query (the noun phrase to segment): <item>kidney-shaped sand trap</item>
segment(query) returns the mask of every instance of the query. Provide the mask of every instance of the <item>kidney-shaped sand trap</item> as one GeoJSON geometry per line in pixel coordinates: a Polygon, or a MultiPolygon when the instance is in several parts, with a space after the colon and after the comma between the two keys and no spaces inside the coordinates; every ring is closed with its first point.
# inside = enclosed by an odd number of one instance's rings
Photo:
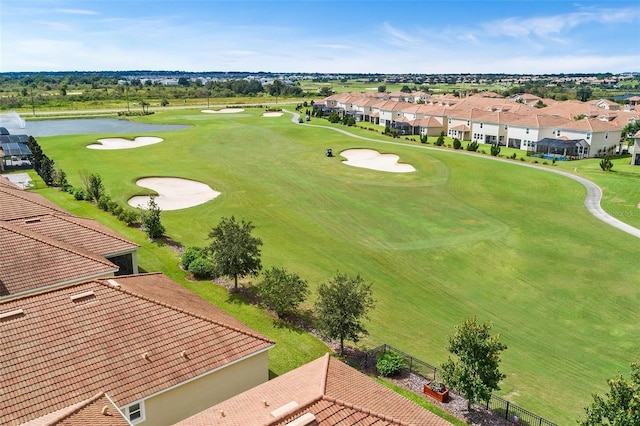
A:
{"type": "MultiPolygon", "coordinates": [[[[136,181],[137,185],[142,187],[151,189],[159,193],[155,198],[155,202],[161,210],[177,210],[197,206],[213,199],[220,195],[220,192],[214,191],[206,184],[190,180],[178,178],[162,178],[155,177],[151,178],[143,178],[136,181]]],[[[128,204],[134,207],[147,208],[150,196],[134,196],[128,200],[128,204]]]]}
{"type": "Polygon", "coordinates": [[[283,113],[281,112],[266,112],[261,115],[264,117],[278,117],[283,115],[283,113]]]}
{"type": "Polygon", "coordinates": [[[416,169],[409,164],[403,163],[399,164],[398,162],[399,156],[392,154],[382,154],[375,150],[367,149],[350,149],[341,152],[340,155],[348,159],[342,163],[356,167],[366,168],[379,171],[402,173],[414,172],[416,169]]]}
{"type": "Polygon", "coordinates": [[[245,110],[241,108],[223,108],[225,109],[216,110],[212,110],[208,109],[200,111],[203,113],[214,113],[212,114],[221,113],[237,113],[242,112],[245,110]]]}
{"type": "Polygon", "coordinates": [[[87,148],[92,149],[106,150],[125,149],[136,148],[158,143],[163,141],[163,139],[158,137],[143,136],[141,137],[137,137],[133,140],[122,138],[108,138],[98,139],[99,144],[92,144],[87,146],[87,148]]]}

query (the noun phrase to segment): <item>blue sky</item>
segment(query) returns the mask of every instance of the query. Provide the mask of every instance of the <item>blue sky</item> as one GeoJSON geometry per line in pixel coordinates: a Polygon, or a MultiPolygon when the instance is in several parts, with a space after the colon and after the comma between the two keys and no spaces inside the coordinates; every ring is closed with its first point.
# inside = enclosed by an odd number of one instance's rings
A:
{"type": "Polygon", "coordinates": [[[56,71],[147,70],[357,73],[580,73],[640,71],[640,0],[592,1],[401,1],[298,0],[294,1],[144,0],[0,0],[0,72],[23,71],[56,71]]]}

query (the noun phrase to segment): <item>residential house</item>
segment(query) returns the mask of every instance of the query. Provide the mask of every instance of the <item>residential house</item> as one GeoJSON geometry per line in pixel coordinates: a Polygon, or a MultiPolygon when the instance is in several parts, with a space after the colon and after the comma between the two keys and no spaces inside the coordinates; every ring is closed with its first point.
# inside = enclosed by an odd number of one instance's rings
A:
{"type": "Polygon", "coordinates": [[[631,164],[636,165],[640,165],[640,131],[637,132],[637,133],[633,135],[634,144],[633,151],[633,155],[631,160],[631,164]]]}
{"type": "Polygon", "coordinates": [[[0,176],[0,232],[3,248],[0,252],[0,297],[32,291],[37,289],[102,277],[107,277],[138,272],[137,257],[138,245],[126,239],[94,220],[75,217],[38,194],[23,190],[0,176]]]}
{"type": "Polygon", "coordinates": [[[398,394],[351,367],[327,354],[322,357],[214,406],[180,422],[175,426],[203,426],[207,425],[232,426],[298,426],[307,425],[328,426],[356,424],[390,426],[395,425],[446,426],[450,423],[398,394]]]}
{"type": "MultiPolygon", "coordinates": [[[[272,341],[252,331],[225,313],[161,274],[142,274],[72,283],[31,293],[7,297],[0,301],[0,364],[0,381],[4,389],[0,394],[0,425],[45,424],[47,420],[65,413],[69,413],[99,394],[105,394],[132,424],[171,425],[268,380],[268,350],[275,345],[272,341]]],[[[116,420],[116,411],[110,410],[116,420]]]]}

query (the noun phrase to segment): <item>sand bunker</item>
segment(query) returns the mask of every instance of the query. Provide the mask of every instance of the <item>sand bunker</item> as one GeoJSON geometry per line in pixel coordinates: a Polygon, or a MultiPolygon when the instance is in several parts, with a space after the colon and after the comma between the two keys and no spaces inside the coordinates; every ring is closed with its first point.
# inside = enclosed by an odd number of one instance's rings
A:
{"type": "Polygon", "coordinates": [[[348,159],[342,163],[352,166],[364,168],[380,171],[400,173],[405,173],[412,172],[416,170],[413,166],[405,163],[399,164],[398,162],[399,156],[392,154],[381,154],[377,151],[369,149],[351,149],[340,152],[342,153],[339,154],[348,159]]]}
{"type": "Polygon", "coordinates": [[[208,110],[203,110],[200,112],[207,113],[233,113],[237,113],[242,112],[245,110],[241,108],[223,108],[225,109],[215,110],[206,109],[208,110]]]}
{"type": "MultiPolygon", "coordinates": [[[[178,178],[142,178],[135,183],[139,186],[151,189],[159,193],[155,198],[155,202],[161,210],[177,210],[197,206],[213,199],[220,195],[220,192],[214,191],[206,184],[190,180],[178,178]]],[[[146,210],[150,197],[148,196],[134,196],[128,200],[128,204],[134,207],[140,207],[146,210]]]]}
{"type": "Polygon", "coordinates": [[[264,117],[278,117],[283,115],[283,113],[281,112],[266,112],[261,115],[264,117]]]}
{"type": "Polygon", "coordinates": [[[142,137],[137,137],[133,140],[122,138],[110,138],[98,139],[99,144],[91,144],[86,147],[92,149],[106,150],[125,149],[137,148],[140,147],[155,144],[163,141],[163,138],[144,136],[142,137]]]}

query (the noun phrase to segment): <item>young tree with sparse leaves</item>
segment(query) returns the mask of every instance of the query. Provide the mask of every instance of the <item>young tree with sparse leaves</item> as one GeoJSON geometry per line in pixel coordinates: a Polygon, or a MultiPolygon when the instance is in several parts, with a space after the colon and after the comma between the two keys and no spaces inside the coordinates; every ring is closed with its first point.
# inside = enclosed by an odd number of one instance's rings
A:
{"type": "Polygon", "coordinates": [[[363,319],[368,319],[367,314],[375,305],[375,301],[372,296],[371,285],[365,282],[361,275],[351,276],[337,272],[336,276],[327,282],[321,284],[318,288],[318,296],[315,306],[318,328],[322,335],[328,338],[340,340],[340,356],[344,351],[344,340],[348,339],[357,343],[361,335],[367,335],[368,333],[363,324],[363,319]]]}
{"type": "Polygon", "coordinates": [[[257,276],[262,267],[260,256],[261,255],[260,246],[263,244],[261,239],[251,235],[254,228],[253,223],[244,221],[237,222],[234,216],[228,218],[222,218],[219,224],[210,231],[209,237],[212,241],[209,248],[217,274],[234,277],[234,289],[237,289],[238,277],[244,277],[248,275],[257,276]]]}
{"type": "Polygon", "coordinates": [[[149,238],[156,239],[162,236],[165,232],[165,228],[160,219],[161,210],[155,201],[155,196],[150,196],[146,211],[141,209],[140,217],[145,231],[149,238]]]}
{"type": "Polygon", "coordinates": [[[640,364],[636,362],[631,364],[631,380],[627,380],[620,373],[613,379],[608,380],[608,383],[610,391],[603,397],[596,394],[593,395],[594,400],[585,410],[587,418],[577,422],[582,426],[599,426],[603,425],[620,426],[635,426],[640,425],[640,364]]]}
{"type": "Polygon", "coordinates": [[[257,288],[257,295],[262,305],[269,309],[272,309],[280,317],[286,314],[294,312],[300,304],[305,300],[309,293],[308,285],[306,281],[301,278],[295,273],[290,273],[284,268],[271,267],[271,269],[264,272],[264,278],[257,288]]]}
{"type": "Polygon", "coordinates": [[[491,324],[478,324],[475,317],[463,322],[460,326],[456,326],[454,335],[449,337],[449,351],[458,357],[458,361],[453,361],[450,357],[441,367],[441,378],[447,386],[457,391],[467,399],[467,408],[471,409],[473,403],[490,399],[492,391],[500,389],[499,382],[507,376],[499,372],[500,353],[508,347],[499,340],[499,335],[490,335],[491,324]]]}

